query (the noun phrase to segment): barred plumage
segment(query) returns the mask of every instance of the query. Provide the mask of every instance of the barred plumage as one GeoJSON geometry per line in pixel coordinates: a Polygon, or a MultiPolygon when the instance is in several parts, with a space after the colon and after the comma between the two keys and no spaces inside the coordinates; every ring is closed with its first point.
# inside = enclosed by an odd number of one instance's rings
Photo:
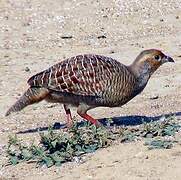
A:
{"type": "Polygon", "coordinates": [[[126,103],[131,99],[142,91],[146,85],[151,75],[160,65],[164,63],[163,59],[170,59],[167,61],[173,61],[170,57],[166,56],[160,51],[152,49],[143,51],[130,66],[126,66],[115,60],[109,57],[89,54],[72,57],[52,66],[48,69],[37,74],[31,77],[28,81],[30,88],[13,107],[8,110],[7,115],[14,111],[18,111],[28,105],[41,100],[44,99],[51,102],[58,102],[63,103],[67,116],[68,122],[71,122],[71,118],[70,111],[67,105],[71,104],[78,107],[77,111],[79,115],[93,123],[99,123],[94,119],[85,113],[90,109],[100,106],[105,106],[112,107],[121,106],[126,103]],[[161,59],[155,59],[156,55],[161,59]],[[36,93],[36,98],[34,98],[36,93]]]}
{"type": "Polygon", "coordinates": [[[124,67],[123,65],[114,60],[113,59],[102,56],[94,55],[79,55],[66,60],[59,63],[40,73],[35,75],[28,80],[28,84],[31,86],[47,87],[50,89],[63,92],[67,92],[79,95],[94,95],[99,94],[102,90],[106,88],[105,79],[105,78],[109,78],[109,77],[114,75],[116,69],[118,70],[119,66],[124,67]]]}

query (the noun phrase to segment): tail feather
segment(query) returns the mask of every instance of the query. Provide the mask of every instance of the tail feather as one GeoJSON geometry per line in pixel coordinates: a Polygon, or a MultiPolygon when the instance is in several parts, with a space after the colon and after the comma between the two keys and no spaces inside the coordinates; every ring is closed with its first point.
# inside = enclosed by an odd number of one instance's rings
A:
{"type": "Polygon", "coordinates": [[[5,116],[7,116],[11,114],[12,112],[16,112],[21,110],[27,106],[34,103],[38,102],[44,99],[49,93],[48,89],[44,88],[30,87],[32,88],[30,88],[16,101],[14,105],[10,107],[10,109],[6,112],[5,116]]]}

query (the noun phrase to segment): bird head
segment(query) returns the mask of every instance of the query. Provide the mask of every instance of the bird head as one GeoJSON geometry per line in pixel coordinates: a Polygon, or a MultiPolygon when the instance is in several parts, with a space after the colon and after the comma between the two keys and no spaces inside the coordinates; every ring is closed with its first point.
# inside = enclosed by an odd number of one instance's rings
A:
{"type": "Polygon", "coordinates": [[[166,55],[159,50],[153,49],[149,49],[141,52],[137,57],[131,66],[132,66],[132,69],[134,69],[135,73],[139,76],[144,74],[149,76],[149,77],[163,64],[167,62],[174,62],[174,60],[170,57],[166,55]]]}

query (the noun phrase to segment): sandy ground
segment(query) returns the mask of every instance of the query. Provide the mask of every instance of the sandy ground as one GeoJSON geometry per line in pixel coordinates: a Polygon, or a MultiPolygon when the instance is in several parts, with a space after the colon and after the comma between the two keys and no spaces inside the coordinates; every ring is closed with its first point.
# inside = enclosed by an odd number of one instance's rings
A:
{"type": "MultiPolygon", "coordinates": [[[[178,119],[181,117],[181,0],[167,0],[163,1],[151,0],[110,0],[98,0],[94,1],[90,0],[63,0],[59,1],[37,0],[0,0],[0,121],[0,164],[3,164],[6,159],[4,155],[4,146],[7,142],[9,135],[22,130],[35,129],[38,127],[46,127],[56,122],[64,123],[65,117],[62,106],[58,105],[53,106],[44,102],[28,107],[22,111],[6,118],[4,116],[6,111],[24,91],[27,87],[26,80],[32,75],[67,57],[74,55],[85,53],[95,53],[110,56],[117,59],[121,62],[127,64],[131,63],[141,50],[149,48],[157,48],[170,55],[175,59],[175,64],[168,63],[164,65],[154,74],[143,93],[121,108],[99,108],[89,111],[96,118],[113,117],[120,120],[124,125],[125,120],[133,119],[133,116],[139,120],[146,116],[157,120],[161,115],[175,113],[178,119]],[[158,99],[153,100],[149,99],[158,95],[158,99]]],[[[51,180],[55,179],[110,180],[178,180],[181,176],[181,148],[179,144],[170,150],[156,150],[148,151],[141,141],[129,144],[117,144],[105,149],[100,150],[93,154],[85,157],[85,162],[81,164],[73,163],[68,163],[59,168],[53,167],[49,169],[45,168],[35,168],[34,164],[22,164],[15,166],[1,167],[0,172],[0,179],[47,179],[51,180]]],[[[23,139],[33,139],[38,137],[38,133],[27,133],[19,136],[23,139]]],[[[77,119],[81,119],[80,118],[74,113],[77,119]]]]}

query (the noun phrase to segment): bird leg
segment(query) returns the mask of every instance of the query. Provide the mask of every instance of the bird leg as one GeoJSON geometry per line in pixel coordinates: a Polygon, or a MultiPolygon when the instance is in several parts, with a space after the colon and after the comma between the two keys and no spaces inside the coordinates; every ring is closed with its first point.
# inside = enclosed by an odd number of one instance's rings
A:
{"type": "Polygon", "coordinates": [[[100,126],[101,125],[100,122],[95,119],[89,115],[88,116],[87,111],[91,109],[92,107],[89,106],[85,104],[80,104],[78,107],[77,112],[80,116],[86,120],[92,122],[90,123],[97,125],[95,126],[100,126]]]}
{"type": "Polygon", "coordinates": [[[90,122],[93,124],[95,124],[97,126],[101,126],[101,123],[89,115],[88,116],[87,111],[93,108],[95,108],[86,104],[82,103],[81,105],[80,103],[77,109],[77,112],[81,117],[90,122]]]}
{"type": "Polygon", "coordinates": [[[73,124],[71,113],[70,109],[67,107],[68,106],[64,104],[64,109],[66,113],[67,121],[67,127],[70,128],[73,124]]]}
{"type": "Polygon", "coordinates": [[[82,114],[78,113],[81,117],[88,121],[89,121],[93,124],[97,126],[100,126],[100,122],[95,119],[89,115],[85,113],[86,114],[82,114]]]}

